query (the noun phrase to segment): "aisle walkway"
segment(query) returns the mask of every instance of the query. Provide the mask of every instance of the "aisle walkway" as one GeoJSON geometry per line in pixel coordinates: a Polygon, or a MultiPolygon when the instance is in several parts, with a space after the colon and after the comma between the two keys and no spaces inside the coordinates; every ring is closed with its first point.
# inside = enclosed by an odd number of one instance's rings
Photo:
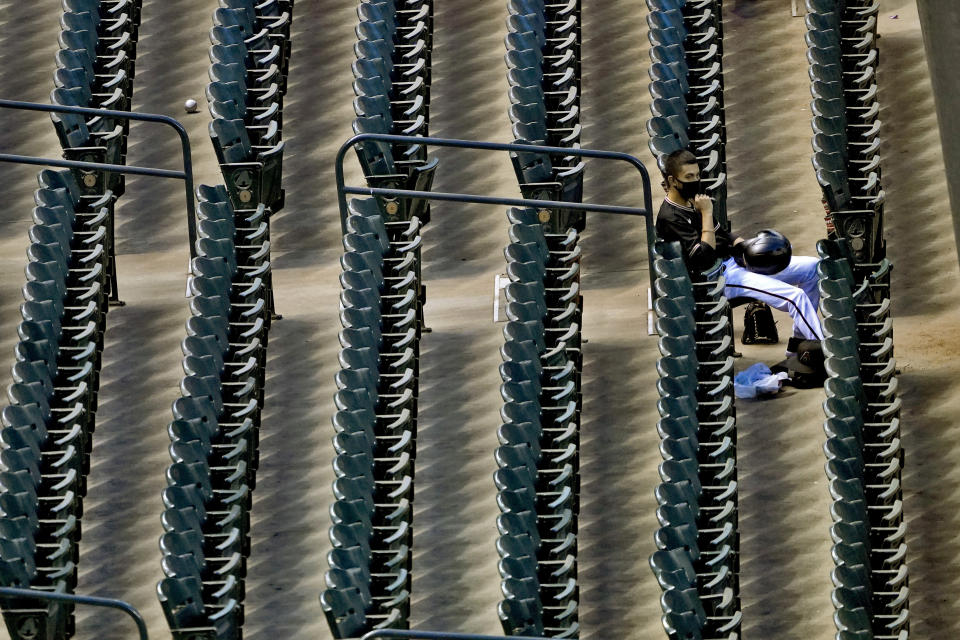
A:
{"type": "MultiPolygon", "coordinates": [[[[741,585],[745,637],[792,639],[833,637],[832,621],[829,495],[824,474],[822,391],[789,389],[771,401],[738,401],[738,466],[740,475],[741,585]]],[[[775,227],[790,238],[796,254],[815,255],[815,242],[825,235],[820,192],[811,165],[810,95],[803,19],[791,19],[782,3],[737,2],[724,4],[724,61],[728,132],[729,205],[733,230],[746,238],[763,228],[775,227]]],[[[763,348],[739,347],[745,356],[737,362],[738,371],[762,360],[769,365],[782,359],[792,323],[786,313],[777,313],[781,344],[763,348]]],[[[734,315],[742,321],[742,310],[734,315]]]]}

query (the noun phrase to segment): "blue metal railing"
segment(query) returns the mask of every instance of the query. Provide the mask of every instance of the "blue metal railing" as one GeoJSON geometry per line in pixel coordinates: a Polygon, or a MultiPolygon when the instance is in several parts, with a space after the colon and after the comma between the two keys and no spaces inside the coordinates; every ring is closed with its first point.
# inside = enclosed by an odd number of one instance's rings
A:
{"type": "Polygon", "coordinates": [[[363,635],[362,640],[374,640],[378,638],[401,640],[551,640],[547,638],[530,636],[501,636],[463,633],[393,629],[378,629],[363,635]]]}
{"type": "Polygon", "coordinates": [[[182,124],[172,117],[160,114],[141,113],[61,105],[55,105],[0,99],[0,108],[53,113],[70,113],[164,124],[173,128],[180,138],[182,150],[183,170],[179,171],[146,167],[98,163],[0,153],[0,162],[55,167],[110,171],[111,172],[177,179],[184,181],[188,217],[187,221],[191,258],[195,257],[196,229],[196,218],[191,148],[188,135],[182,124]]]}
{"type": "Polygon", "coordinates": [[[650,269],[652,275],[652,246],[656,239],[652,208],[652,196],[649,175],[643,163],[636,157],[625,153],[590,149],[484,142],[442,138],[365,133],[350,138],[339,148],[335,161],[335,173],[342,232],[346,234],[346,220],[349,214],[346,195],[359,195],[393,197],[546,209],[563,209],[588,212],[638,216],[643,217],[645,221],[650,269]],[[576,202],[568,202],[519,198],[358,186],[345,185],[343,163],[347,151],[358,144],[368,140],[395,143],[417,144],[478,150],[552,154],[619,161],[629,163],[640,173],[643,196],[643,208],[576,202]]]}
{"type": "Polygon", "coordinates": [[[142,616],[137,609],[127,602],[115,599],[79,595],[55,592],[51,592],[9,587],[0,587],[0,600],[11,597],[33,599],[46,601],[69,602],[74,604],[116,609],[122,611],[133,618],[138,630],[140,640],[149,640],[146,625],[142,616]]]}

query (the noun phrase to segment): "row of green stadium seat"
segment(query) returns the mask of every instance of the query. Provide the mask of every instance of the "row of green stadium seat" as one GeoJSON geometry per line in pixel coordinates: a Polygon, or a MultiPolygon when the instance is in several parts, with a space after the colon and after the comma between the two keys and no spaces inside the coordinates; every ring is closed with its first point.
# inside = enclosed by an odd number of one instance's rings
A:
{"type": "MultiPolygon", "coordinates": [[[[503,407],[495,480],[501,514],[498,520],[502,601],[498,604],[501,622],[506,634],[579,637],[580,589],[577,574],[580,477],[579,472],[582,355],[581,338],[583,304],[580,292],[580,237],[585,225],[585,214],[561,208],[552,210],[512,209],[508,212],[510,243],[506,249],[508,284],[501,371],[503,407]]],[[[508,0],[507,63],[512,131],[516,143],[579,148],[581,134],[581,3],[577,0],[548,3],[541,0],[508,0]]],[[[582,202],[585,166],[580,158],[562,153],[513,152],[511,157],[521,191],[525,197],[567,202],[582,202]]]]}
{"type": "Polygon", "coordinates": [[[654,537],[659,550],[650,557],[650,565],[662,589],[663,624],[670,640],[682,638],[737,638],[740,631],[739,544],[736,448],[737,438],[733,388],[733,349],[730,304],[723,295],[724,278],[707,279],[698,273],[693,281],[683,261],[678,243],[655,243],[655,309],[661,359],[657,362],[661,445],[660,484],[656,491],[659,528],[654,537]]]}
{"type": "Polygon", "coordinates": [[[404,626],[409,616],[411,579],[412,507],[419,382],[419,344],[421,329],[419,283],[420,224],[418,220],[387,226],[375,200],[354,200],[344,244],[341,303],[342,332],[335,415],[334,502],[331,508],[333,551],[328,555],[327,588],[320,598],[335,637],[353,637],[365,629],[404,626]]]}
{"type": "Polygon", "coordinates": [[[162,521],[165,532],[159,541],[165,578],[157,585],[158,595],[174,638],[234,639],[241,635],[247,557],[250,553],[250,511],[259,458],[258,445],[261,413],[263,407],[267,342],[272,315],[269,225],[265,206],[243,210],[232,208],[226,187],[200,186],[197,255],[192,261],[189,283],[191,313],[182,347],[185,376],[181,382],[181,396],[173,405],[174,420],[168,426],[172,464],[168,467],[162,521]]]}
{"type": "MultiPolygon", "coordinates": [[[[580,114],[581,84],[580,80],[581,42],[580,0],[570,0],[557,4],[547,4],[540,0],[509,0],[508,34],[506,40],[510,106],[509,113],[515,142],[522,144],[532,144],[574,148],[579,146],[581,133],[580,114]]],[[[527,197],[560,201],[578,202],[582,200],[584,164],[578,157],[560,154],[512,153],[511,157],[522,192],[527,197]]],[[[583,213],[560,210],[551,213],[551,221],[545,221],[546,233],[564,233],[571,225],[583,231],[583,213]]]]}
{"type": "Polygon", "coordinates": [[[503,404],[494,478],[501,515],[498,519],[501,586],[504,598],[499,605],[500,618],[506,634],[579,637],[579,584],[577,578],[577,541],[580,495],[579,468],[582,358],[581,353],[582,300],[580,294],[580,250],[577,230],[571,227],[565,235],[546,233],[536,210],[511,209],[510,245],[506,249],[508,284],[506,288],[507,306],[501,369],[503,404]]]}
{"type": "Polygon", "coordinates": [[[191,314],[182,346],[184,377],[168,431],[172,464],[168,467],[160,545],[164,578],[157,586],[158,596],[174,638],[234,640],[243,636],[246,567],[250,551],[250,512],[259,459],[259,431],[263,407],[268,335],[274,312],[270,250],[270,217],[283,207],[282,170],[282,113],[291,48],[292,0],[220,0],[210,32],[210,82],[205,91],[212,120],[208,128],[226,185],[198,187],[197,241],[188,284],[191,314]]]}
{"type": "MultiPolygon", "coordinates": [[[[331,539],[333,545],[320,601],[334,638],[355,637],[376,628],[408,628],[412,585],[412,523],[417,432],[421,340],[425,294],[421,273],[422,230],[429,220],[430,208],[426,201],[391,198],[356,199],[350,200],[343,241],[341,296],[340,370],[336,377],[335,449],[331,539]]],[[[432,0],[379,0],[359,3],[354,69],[354,133],[367,133],[426,136],[429,132],[433,18],[432,0]]],[[[426,145],[365,141],[355,148],[369,186],[429,190],[439,161],[427,157],[426,145]]]]}
{"type": "MultiPolygon", "coordinates": [[[[4,476],[0,497],[3,512],[0,536],[0,584],[72,593],[76,585],[81,524],[95,421],[106,315],[116,290],[113,220],[116,199],[125,192],[123,175],[96,170],[43,171],[39,175],[40,190],[36,191],[21,314],[12,385],[7,389],[10,405],[3,410],[4,476]]],[[[52,104],[128,111],[131,103],[141,2],[133,0],[63,0],[52,104]]],[[[66,159],[123,164],[126,159],[128,122],[122,119],[54,113],[51,117],[66,159]]],[[[21,639],[69,637],[75,630],[73,604],[4,601],[3,612],[11,637],[21,639]]]]}
{"type": "Polygon", "coordinates": [[[726,200],[727,182],[725,146],[726,132],[724,109],[722,60],[723,50],[721,4],[718,0],[687,2],[680,0],[647,0],[649,12],[647,17],[651,64],[649,72],[652,116],[647,123],[650,150],[663,171],[665,157],[675,150],[688,149],[698,157],[704,192],[713,199],[715,217],[721,225],[727,227],[726,200]]]}
{"type": "Polygon", "coordinates": [[[270,0],[257,5],[251,0],[221,0],[221,8],[215,9],[210,36],[210,81],[206,93],[212,119],[209,132],[234,208],[251,208],[263,203],[274,214],[284,206],[284,193],[281,184],[284,143],[282,139],[282,115],[292,43],[289,36],[293,3],[288,0],[270,0]]]}
{"type": "Polygon", "coordinates": [[[889,285],[890,264],[885,260],[872,265],[854,265],[853,254],[846,240],[818,243],[821,306],[826,337],[824,343],[826,372],[825,433],[826,471],[832,499],[833,602],[839,638],[907,638],[909,630],[909,591],[906,558],[906,532],[901,481],[904,456],[900,438],[900,410],[899,387],[894,357],[889,285]]]}
{"type": "MultiPolygon", "coordinates": [[[[5,585],[71,593],[76,588],[81,524],[95,421],[103,341],[110,288],[109,259],[112,240],[109,229],[113,196],[84,197],[71,172],[45,170],[40,173],[26,272],[27,276],[12,384],[8,389],[9,406],[4,409],[0,461],[4,466],[0,506],[0,582],[5,585]]],[[[26,637],[31,629],[54,636],[74,633],[73,607],[52,603],[41,609],[32,601],[6,601],[3,611],[12,638],[26,637]]]]}
{"type": "Polygon", "coordinates": [[[832,224],[839,236],[849,238],[856,262],[870,262],[884,257],[883,212],[885,193],[882,188],[879,151],[880,137],[879,102],[877,98],[878,39],[877,30],[878,1],[807,0],[806,39],[812,98],[813,164],[826,206],[832,214],[832,224]]]}
{"type": "MultiPolygon", "coordinates": [[[[136,50],[139,27],[139,2],[101,2],[97,0],[65,0],[62,14],[54,89],[51,94],[51,103],[71,106],[90,107],[123,111],[129,110],[132,99],[132,82],[135,75],[136,50]]],[[[51,114],[65,157],[74,160],[118,164],[125,162],[129,121],[110,118],[90,118],[77,114],[51,114]]],[[[111,191],[118,197],[124,193],[124,178],[122,174],[110,174],[100,171],[78,172],[77,181],[86,196],[111,191]]]]}

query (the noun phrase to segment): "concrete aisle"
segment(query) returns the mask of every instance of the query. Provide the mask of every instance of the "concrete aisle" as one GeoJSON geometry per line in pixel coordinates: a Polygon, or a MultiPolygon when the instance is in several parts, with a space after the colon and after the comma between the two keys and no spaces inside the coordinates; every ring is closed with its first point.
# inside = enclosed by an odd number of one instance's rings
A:
{"type": "MultiPolygon", "coordinates": [[[[771,401],[738,401],[738,465],[740,472],[741,539],[744,636],[764,638],[827,638],[833,635],[830,576],[829,499],[823,467],[822,389],[798,390],[790,388],[771,401]]],[[[792,19],[782,3],[736,2],[724,4],[725,30],[725,96],[727,111],[731,219],[734,231],[747,238],[762,228],[774,227],[790,237],[796,255],[815,255],[815,242],[825,235],[820,191],[811,166],[810,94],[803,19],[792,19]]],[[[737,362],[738,371],[759,361],[771,364],[783,359],[786,339],[791,335],[791,320],[786,314],[776,313],[781,344],[763,348],[740,347],[744,357],[737,362]]]]}
{"type": "MultiPolygon", "coordinates": [[[[655,359],[659,356],[656,337],[647,337],[646,300],[649,274],[643,221],[631,217],[590,214],[583,246],[584,336],[584,406],[582,419],[580,566],[583,638],[597,639],[623,636],[641,638],[663,636],[660,626],[659,588],[647,565],[647,557],[654,551],[653,534],[657,526],[653,490],[659,481],[655,359]]],[[[646,6],[642,0],[611,3],[583,3],[583,146],[628,152],[644,160],[655,186],[660,183],[655,163],[647,148],[645,125],[649,112],[646,6]]],[[[590,161],[584,198],[596,202],[637,206],[643,204],[637,172],[623,163],[590,161]]],[[[655,209],[662,191],[654,186],[655,209]]]]}
{"type": "MultiPolygon", "coordinates": [[[[334,378],[337,367],[337,306],[340,242],[332,169],[335,148],[350,135],[355,0],[305,0],[297,4],[290,85],[285,105],[287,207],[274,219],[273,248],[278,309],[284,316],[272,332],[246,608],[247,637],[330,638],[317,599],[326,563],[334,378]]],[[[906,506],[910,526],[913,630],[922,638],[956,627],[960,606],[942,595],[955,585],[959,493],[951,458],[957,436],[957,332],[960,289],[930,88],[913,1],[884,0],[880,16],[884,176],[894,287],[898,358],[903,371],[906,506]]],[[[414,627],[499,633],[493,453],[498,423],[500,326],[492,322],[493,277],[504,270],[505,212],[497,207],[437,205],[425,236],[426,318],[433,332],[425,335],[415,513],[414,627]]],[[[186,305],[183,293],[187,251],[181,185],[131,177],[118,214],[120,289],[127,306],[110,311],[99,417],[84,523],[80,591],[128,599],[145,613],[152,637],[169,637],[153,588],[160,575],[158,543],[170,402],[177,396],[186,305]]],[[[656,338],[646,337],[646,258],[644,234],[637,222],[594,215],[584,239],[585,352],[580,576],[583,638],[661,638],[657,585],[646,564],[653,545],[657,453],[655,376],[656,338]]],[[[790,391],[769,402],[739,402],[744,636],[790,640],[830,637],[828,499],[823,473],[821,391],[790,391]]],[[[768,225],[780,229],[808,253],[823,232],[819,193],[810,166],[809,98],[801,19],[790,19],[786,2],[725,1],[730,190],[734,227],[746,235],[768,225]]],[[[505,2],[438,1],[431,132],[439,136],[509,141],[504,62],[505,2]]],[[[646,11],[644,0],[584,3],[584,146],[628,151],[651,163],[644,126],[648,117],[646,11]]],[[[203,100],[212,2],[145,1],[135,86],[135,108],[181,116],[183,99],[203,100]]],[[[0,0],[0,96],[46,101],[52,83],[60,2],[0,0]]],[[[0,351],[11,363],[36,169],[6,165],[0,187],[0,221],[8,231],[0,239],[0,351]]],[[[443,151],[436,189],[516,195],[515,177],[504,156],[443,151]]],[[[58,142],[45,116],[4,113],[0,150],[58,156],[58,142]]],[[[180,148],[165,131],[134,124],[129,162],[175,167],[180,148]]],[[[628,169],[588,167],[588,199],[636,204],[636,177],[628,169]]],[[[204,112],[183,118],[193,141],[198,181],[216,181],[219,174],[205,130],[210,117],[204,112]]],[[[130,638],[130,624],[119,615],[84,612],[79,619],[80,640],[130,638]]],[[[779,360],[783,346],[745,349],[738,366],[779,360]]],[[[9,381],[8,367],[0,356],[0,380],[9,381]]]]}

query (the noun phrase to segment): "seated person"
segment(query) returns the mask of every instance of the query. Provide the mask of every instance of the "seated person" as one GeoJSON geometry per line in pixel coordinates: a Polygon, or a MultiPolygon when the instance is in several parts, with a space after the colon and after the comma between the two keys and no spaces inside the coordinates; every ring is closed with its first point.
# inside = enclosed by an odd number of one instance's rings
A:
{"type": "Polygon", "coordinates": [[[727,298],[748,297],[761,301],[776,309],[788,312],[793,320],[793,332],[787,348],[787,357],[796,355],[797,345],[804,340],[823,340],[823,331],[817,312],[819,300],[817,268],[819,260],[814,257],[794,255],[785,269],[773,275],[763,275],[750,271],[739,264],[733,256],[743,251],[743,238],[734,236],[720,227],[713,217],[713,205],[710,197],[701,192],[699,167],[696,156],[688,150],[678,150],[668,155],[665,162],[664,183],[667,194],[659,210],[656,222],[656,230],[659,238],[665,241],[678,241],[682,248],[688,269],[692,271],[703,271],[713,266],[718,258],[722,260],[726,284],[724,294],[727,298]]]}

